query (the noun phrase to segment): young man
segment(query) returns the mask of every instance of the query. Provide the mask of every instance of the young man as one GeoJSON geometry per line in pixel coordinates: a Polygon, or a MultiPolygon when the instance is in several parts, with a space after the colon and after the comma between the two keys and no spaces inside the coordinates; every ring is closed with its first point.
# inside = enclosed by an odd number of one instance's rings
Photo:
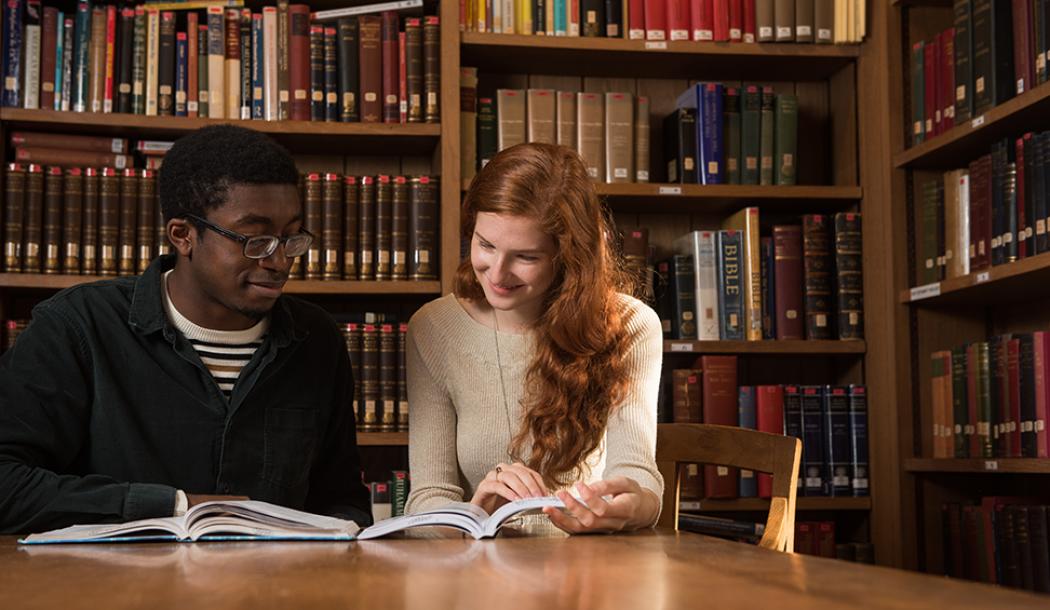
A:
{"type": "Polygon", "coordinates": [[[0,533],[41,531],[77,523],[113,522],[174,515],[208,496],[242,496],[354,520],[363,526],[371,523],[369,495],[361,480],[352,403],[353,383],[347,349],[332,319],[318,307],[281,294],[294,258],[304,253],[313,237],[303,229],[303,213],[297,190],[298,173],[288,153],[264,135],[242,128],[216,125],[182,137],[168,153],[159,177],[160,202],[174,254],[156,259],[142,276],[103,281],[67,289],[35,307],[31,324],[0,362],[0,533]]]}

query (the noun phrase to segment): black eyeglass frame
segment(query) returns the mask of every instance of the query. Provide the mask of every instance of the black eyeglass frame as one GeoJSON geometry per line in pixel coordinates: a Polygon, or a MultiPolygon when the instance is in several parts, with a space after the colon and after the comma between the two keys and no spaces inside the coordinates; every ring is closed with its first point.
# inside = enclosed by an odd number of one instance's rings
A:
{"type": "Polygon", "coordinates": [[[284,245],[287,249],[287,243],[290,239],[308,236],[309,240],[301,253],[293,255],[285,254],[288,258],[295,258],[306,253],[316,237],[310,232],[303,228],[298,233],[284,237],[269,235],[246,236],[222,227],[194,214],[185,214],[185,218],[193,220],[227,238],[242,243],[242,254],[247,258],[254,260],[261,260],[272,256],[279,245],[284,245]],[[270,244],[265,253],[258,256],[250,256],[247,252],[250,241],[266,239],[270,244]]]}

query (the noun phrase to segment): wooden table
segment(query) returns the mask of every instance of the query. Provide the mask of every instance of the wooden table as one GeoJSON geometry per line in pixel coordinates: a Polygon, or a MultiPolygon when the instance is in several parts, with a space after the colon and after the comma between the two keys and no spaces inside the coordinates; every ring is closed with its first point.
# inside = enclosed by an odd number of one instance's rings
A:
{"type": "Polygon", "coordinates": [[[790,555],[688,533],[642,533],[631,535],[575,537],[566,539],[509,538],[477,542],[470,540],[383,540],[353,543],[236,543],[16,546],[13,537],[0,537],[0,609],[41,608],[63,610],[136,608],[194,610],[234,608],[492,608],[498,610],[576,608],[658,609],[681,608],[769,610],[843,608],[931,608],[936,610],[1050,608],[1050,598],[949,579],[799,555],[790,555]]]}

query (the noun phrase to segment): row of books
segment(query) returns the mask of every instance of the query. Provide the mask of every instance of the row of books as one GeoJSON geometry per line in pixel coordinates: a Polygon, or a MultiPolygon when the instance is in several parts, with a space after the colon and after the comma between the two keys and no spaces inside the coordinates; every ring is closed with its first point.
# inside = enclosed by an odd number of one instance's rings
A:
{"type": "Polygon", "coordinates": [[[356,381],[353,405],[358,430],[364,432],[384,432],[407,431],[409,419],[405,359],[407,324],[388,321],[383,315],[365,314],[363,322],[348,322],[340,325],[346,344],[356,381]]]}
{"type": "Polygon", "coordinates": [[[1050,2],[1042,0],[953,0],[953,25],[929,40],[914,42],[911,52],[911,142],[917,144],[982,114],[991,108],[1046,81],[1050,56],[1050,2]]]}
{"type": "Polygon", "coordinates": [[[366,483],[370,489],[373,520],[376,522],[393,517],[404,515],[404,510],[410,488],[410,477],[408,471],[394,470],[391,474],[391,478],[385,481],[375,481],[366,483]]]}
{"type": "Polygon", "coordinates": [[[127,138],[115,138],[54,133],[16,131],[11,133],[10,142],[14,150],[14,162],[65,167],[112,167],[119,170],[135,167],[156,170],[160,168],[163,156],[172,145],[172,141],[138,140],[133,148],[127,138]]]}
{"type": "Polygon", "coordinates": [[[1046,429],[1050,397],[1050,331],[993,336],[987,341],[971,343],[950,350],[937,351],[931,354],[930,386],[933,458],[1019,457],[1046,458],[1050,453],[1050,441],[1046,429]]]}
{"type": "Polygon", "coordinates": [[[29,322],[29,319],[9,319],[3,321],[3,336],[0,345],[2,345],[2,351],[6,351],[12,348],[21,332],[24,331],[29,322]]]}
{"type": "Polygon", "coordinates": [[[440,34],[438,16],[401,18],[397,11],[341,17],[333,21],[317,21],[307,5],[282,2],[254,13],[248,8],[209,7],[206,12],[159,10],[147,6],[96,5],[80,0],[71,16],[52,6],[42,7],[40,0],[12,0],[4,4],[3,77],[2,106],[102,113],[120,112],[152,116],[181,116],[235,119],[405,123],[439,121],[440,34]]]}
{"type": "MultiPolygon", "coordinates": [[[[809,496],[869,496],[866,387],[861,385],[839,386],[779,385],[737,386],[737,356],[704,355],[698,358],[691,369],[674,369],[671,374],[672,390],[672,418],[675,423],[704,423],[726,425],[797,437],[803,442],[803,455],[799,479],[799,493],[809,496]]],[[[705,465],[703,469],[689,469],[683,483],[690,497],[721,498],[754,497],[769,498],[772,491],[772,476],[733,468],[705,465]]]]}
{"type": "Polygon", "coordinates": [[[1028,132],[1017,138],[1000,140],[993,145],[991,152],[970,163],[967,168],[953,170],[919,185],[917,229],[916,234],[917,284],[922,285],[962,275],[1025,258],[1050,250],[1050,241],[1047,225],[1050,217],[1050,132],[1028,132]]]}
{"type": "MultiPolygon", "coordinates": [[[[860,213],[841,213],[834,215],[834,236],[829,226],[830,216],[815,214],[803,216],[801,225],[774,225],[771,238],[759,236],[759,208],[749,207],[723,221],[723,230],[696,230],[674,240],[675,256],[656,263],[654,297],[667,339],[723,340],[855,340],[864,339],[860,213]]],[[[624,252],[634,265],[644,264],[647,231],[642,228],[626,232],[624,252]]]]}
{"type": "Polygon", "coordinates": [[[865,3],[860,0],[583,0],[579,2],[564,0],[465,0],[460,3],[460,30],[510,34],[623,38],[653,41],[682,40],[753,43],[757,42],[860,43],[866,34],[865,3]]]}
{"type": "Polygon", "coordinates": [[[874,546],[870,543],[860,543],[856,542],[842,543],[837,543],[835,521],[796,521],[795,526],[794,551],[797,553],[861,563],[874,564],[874,546]]]}
{"type": "Polygon", "coordinates": [[[942,530],[944,542],[944,566],[946,575],[1050,594],[1050,528],[1048,524],[1050,509],[1045,500],[1025,497],[992,496],[981,498],[980,504],[964,503],[947,503],[942,506],[942,530]]]}

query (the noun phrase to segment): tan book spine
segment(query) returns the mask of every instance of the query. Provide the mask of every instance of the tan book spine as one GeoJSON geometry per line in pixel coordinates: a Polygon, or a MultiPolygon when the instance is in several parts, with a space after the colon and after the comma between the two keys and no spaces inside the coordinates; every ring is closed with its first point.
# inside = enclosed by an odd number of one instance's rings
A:
{"type": "MultiPolygon", "coordinates": [[[[135,274],[137,270],[136,258],[138,231],[140,179],[138,171],[134,169],[125,169],[120,177],[120,192],[119,209],[117,225],[117,273],[123,276],[135,274]]],[[[103,177],[113,169],[109,168],[103,168],[103,177]]]]}
{"type": "Polygon", "coordinates": [[[342,280],[358,280],[358,259],[357,255],[359,231],[358,225],[359,213],[359,186],[357,178],[353,176],[344,176],[344,206],[343,215],[344,223],[342,236],[343,240],[343,263],[342,280]]]}
{"type": "Polygon", "coordinates": [[[642,183],[648,183],[650,179],[650,102],[648,97],[640,96],[636,98],[634,123],[635,131],[634,154],[635,182],[642,183]]]}
{"type": "Polygon", "coordinates": [[[225,117],[233,119],[240,117],[241,77],[240,20],[241,21],[240,9],[226,9],[224,24],[224,38],[225,98],[218,99],[225,99],[225,117]]]}
{"type": "Polygon", "coordinates": [[[834,23],[835,19],[834,0],[814,0],[814,42],[820,44],[830,44],[834,42],[834,23]]]}
{"type": "Polygon", "coordinates": [[[762,317],[759,207],[748,207],[741,210],[723,222],[722,229],[731,229],[740,231],[742,236],[743,272],[742,277],[743,299],[745,322],[745,339],[750,340],[762,340],[762,317]]]}
{"type": "Polygon", "coordinates": [[[322,213],[321,244],[323,260],[322,279],[327,280],[339,280],[342,276],[342,266],[341,262],[344,201],[343,184],[342,178],[338,175],[333,173],[326,173],[323,178],[322,187],[322,213]]]}
{"type": "Polygon", "coordinates": [[[391,279],[397,281],[408,279],[408,268],[407,264],[409,240],[408,236],[409,228],[409,184],[405,176],[398,176],[394,178],[393,191],[391,241],[392,246],[391,279]]]}
{"type": "Polygon", "coordinates": [[[375,272],[375,280],[391,280],[391,256],[392,242],[391,238],[392,222],[393,184],[389,175],[378,175],[376,181],[375,272]]]}
{"type": "Polygon", "coordinates": [[[207,55],[208,117],[221,119],[226,118],[225,71],[226,39],[225,18],[223,7],[213,6],[208,8],[207,15],[207,55]]]}
{"type": "Polygon", "coordinates": [[[263,60],[264,84],[264,116],[266,121],[273,121],[278,119],[279,113],[278,68],[278,43],[276,39],[278,31],[277,23],[278,15],[276,7],[268,6],[263,8],[263,30],[264,56],[263,60]]]}
{"type": "Polygon", "coordinates": [[[526,104],[524,91],[515,89],[497,89],[497,149],[502,150],[526,141],[526,130],[525,126],[526,110],[526,104]]]}
{"type": "Polygon", "coordinates": [[[43,189],[44,221],[41,242],[41,249],[44,255],[43,270],[44,274],[57,274],[62,271],[63,231],[63,190],[62,169],[58,167],[49,167],[45,177],[38,171],[34,171],[34,166],[30,166],[27,187],[27,193],[31,196],[36,187],[34,181],[43,178],[44,182],[43,189]]]}
{"type": "Polygon", "coordinates": [[[10,273],[18,273],[22,271],[23,257],[24,218],[26,177],[24,165],[16,163],[9,163],[5,169],[4,230],[4,271],[10,273]]]}
{"type": "Polygon", "coordinates": [[[358,272],[360,280],[375,280],[374,250],[375,246],[376,188],[374,178],[370,176],[362,176],[360,182],[358,208],[358,272]]]}
{"type": "Polygon", "coordinates": [[[99,274],[103,276],[117,276],[118,244],[118,234],[120,225],[121,207],[121,183],[116,171],[111,168],[103,168],[99,180],[99,237],[100,253],[99,274]]]}
{"type": "MultiPolygon", "coordinates": [[[[83,203],[83,182],[78,169],[75,174],[71,169],[64,177],[61,168],[54,167],[49,169],[49,174],[53,174],[54,188],[58,190],[63,201],[63,255],[62,272],[66,274],[80,274],[82,270],[83,236],[85,232],[84,222],[85,218],[83,203]]],[[[50,182],[53,176],[48,176],[50,182]]]]}
{"type": "MultiPolygon", "coordinates": [[[[319,173],[309,173],[306,177],[304,197],[304,228],[315,236],[322,236],[322,196],[321,177],[319,173]]],[[[322,240],[314,239],[306,252],[305,279],[310,280],[322,279],[322,240]]]]}
{"type": "MultiPolygon", "coordinates": [[[[152,170],[126,170],[137,174],[138,190],[138,196],[136,202],[136,255],[135,260],[137,273],[142,273],[146,271],[153,259],[156,251],[157,241],[157,204],[152,170]]],[[[127,265],[123,262],[123,251],[122,253],[121,268],[122,272],[127,265]]]]}
{"type": "Polygon", "coordinates": [[[774,0],[774,12],[773,17],[775,42],[790,42],[795,40],[795,0],[774,0]]]}
{"type": "Polygon", "coordinates": [[[409,249],[408,270],[409,280],[436,280],[438,276],[437,239],[438,215],[438,202],[437,198],[438,186],[436,178],[428,176],[421,176],[410,179],[409,208],[409,249]]]}
{"type": "Polygon", "coordinates": [[[106,9],[102,6],[94,6],[92,10],[89,50],[89,85],[88,108],[90,112],[100,113],[103,109],[105,77],[106,66],[105,62],[106,40],[106,9]]]}
{"type": "Polygon", "coordinates": [[[159,116],[159,78],[160,36],[160,12],[155,9],[146,9],[146,69],[145,92],[145,115],[150,116],[159,116]]]}
{"type": "Polygon", "coordinates": [[[557,144],[571,148],[576,150],[576,93],[569,91],[562,91],[557,93],[556,104],[557,136],[557,144]]]}
{"type": "Polygon", "coordinates": [[[634,180],[634,106],[632,94],[626,93],[609,92],[604,95],[605,107],[605,137],[606,181],[613,183],[628,183],[634,180]]]}
{"type": "Polygon", "coordinates": [[[754,0],[755,4],[756,28],[757,42],[771,42],[775,40],[774,17],[774,0],[754,0]]]}
{"type": "Polygon", "coordinates": [[[577,98],[577,151],[582,158],[590,177],[597,182],[605,182],[604,137],[604,102],[601,94],[593,93],[578,93],[577,98]]]}
{"type": "Polygon", "coordinates": [[[29,164],[25,180],[25,198],[24,243],[23,247],[24,261],[23,271],[29,273],[40,273],[42,269],[42,263],[45,258],[44,251],[43,228],[45,224],[43,192],[44,188],[43,166],[35,164],[29,164]]]}
{"type": "Polygon", "coordinates": [[[815,39],[814,24],[815,26],[815,7],[814,0],[794,0],[795,4],[795,41],[801,43],[805,42],[812,43],[815,39]]]}
{"type": "Polygon", "coordinates": [[[970,238],[969,215],[969,172],[965,168],[944,173],[945,209],[945,254],[948,277],[961,277],[969,274],[969,242],[970,238]]]}
{"type": "Polygon", "coordinates": [[[555,144],[557,140],[556,125],[556,92],[552,89],[528,89],[526,94],[527,142],[555,144]]]}
{"type": "Polygon", "coordinates": [[[81,264],[82,272],[87,275],[93,275],[98,273],[99,207],[99,190],[100,186],[98,172],[93,168],[87,168],[82,171],[78,168],[72,168],[67,171],[66,178],[66,187],[67,193],[79,184],[83,195],[82,202],[82,234],[81,241],[82,245],[81,264]]]}

